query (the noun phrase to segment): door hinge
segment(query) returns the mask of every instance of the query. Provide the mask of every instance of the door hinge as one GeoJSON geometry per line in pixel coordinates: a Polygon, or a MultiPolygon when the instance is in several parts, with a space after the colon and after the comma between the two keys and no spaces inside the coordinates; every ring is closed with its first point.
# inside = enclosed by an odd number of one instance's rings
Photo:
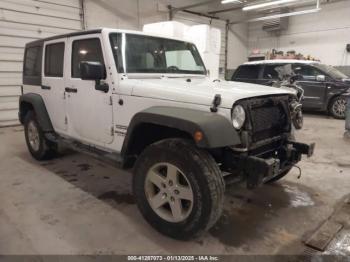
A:
{"type": "Polygon", "coordinates": [[[114,136],[114,126],[111,126],[110,133],[111,131],[111,136],[114,136]]]}
{"type": "Polygon", "coordinates": [[[66,125],[68,124],[68,120],[67,116],[65,116],[65,120],[64,121],[66,125]]]}
{"type": "Polygon", "coordinates": [[[113,105],[113,101],[112,96],[110,96],[109,103],[109,105],[113,105]]]}

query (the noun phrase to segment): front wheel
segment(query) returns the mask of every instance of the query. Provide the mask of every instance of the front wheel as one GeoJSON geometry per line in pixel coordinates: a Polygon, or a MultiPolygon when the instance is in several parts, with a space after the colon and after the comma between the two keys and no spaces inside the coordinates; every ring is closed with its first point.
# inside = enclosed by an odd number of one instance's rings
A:
{"type": "Polygon", "coordinates": [[[345,115],[347,102],[345,98],[341,96],[339,96],[332,99],[329,105],[329,112],[334,118],[339,119],[345,119],[345,115]]]}
{"type": "Polygon", "coordinates": [[[191,142],[181,139],[167,139],[153,144],[146,148],[137,161],[135,167],[133,182],[133,189],[137,204],[140,211],[148,223],[161,233],[176,239],[189,239],[197,236],[211,228],[220,216],[223,206],[225,184],[220,170],[211,155],[205,151],[197,149],[191,142]]]}

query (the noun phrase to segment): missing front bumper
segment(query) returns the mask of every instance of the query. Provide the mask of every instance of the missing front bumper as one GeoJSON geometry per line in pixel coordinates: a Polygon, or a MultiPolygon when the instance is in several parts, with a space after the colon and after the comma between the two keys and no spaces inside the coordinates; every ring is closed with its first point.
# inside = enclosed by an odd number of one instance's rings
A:
{"type": "Polygon", "coordinates": [[[273,178],[278,175],[287,170],[300,161],[303,154],[309,157],[313,155],[315,144],[305,144],[292,141],[288,141],[284,148],[283,158],[273,157],[267,158],[267,159],[255,156],[248,156],[240,159],[240,165],[247,178],[247,188],[254,188],[273,178]]]}

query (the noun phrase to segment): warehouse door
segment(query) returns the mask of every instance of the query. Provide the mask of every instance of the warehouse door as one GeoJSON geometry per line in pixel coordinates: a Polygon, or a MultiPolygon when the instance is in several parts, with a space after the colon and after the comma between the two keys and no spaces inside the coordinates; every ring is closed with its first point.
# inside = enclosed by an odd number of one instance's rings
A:
{"type": "Polygon", "coordinates": [[[0,0],[0,127],[4,126],[13,125],[18,123],[18,98],[21,92],[23,59],[24,43],[59,34],[63,34],[81,30],[82,26],[81,17],[81,12],[79,0],[0,0]]]}

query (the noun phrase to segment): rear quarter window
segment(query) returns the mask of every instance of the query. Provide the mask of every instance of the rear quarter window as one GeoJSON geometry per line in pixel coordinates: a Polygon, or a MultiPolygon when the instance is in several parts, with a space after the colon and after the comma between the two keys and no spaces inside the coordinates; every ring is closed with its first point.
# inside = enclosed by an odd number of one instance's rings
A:
{"type": "Polygon", "coordinates": [[[28,85],[41,85],[41,80],[42,58],[42,43],[37,43],[34,45],[30,46],[30,45],[26,47],[24,55],[23,70],[23,84],[28,85]]]}
{"type": "Polygon", "coordinates": [[[235,79],[259,79],[260,65],[245,65],[239,67],[233,77],[233,81],[235,79]]]}
{"type": "Polygon", "coordinates": [[[36,47],[28,47],[25,53],[24,66],[24,70],[23,74],[26,76],[39,76],[41,72],[41,59],[39,59],[39,56],[41,49],[39,46],[34,46],[36,47]]]}

